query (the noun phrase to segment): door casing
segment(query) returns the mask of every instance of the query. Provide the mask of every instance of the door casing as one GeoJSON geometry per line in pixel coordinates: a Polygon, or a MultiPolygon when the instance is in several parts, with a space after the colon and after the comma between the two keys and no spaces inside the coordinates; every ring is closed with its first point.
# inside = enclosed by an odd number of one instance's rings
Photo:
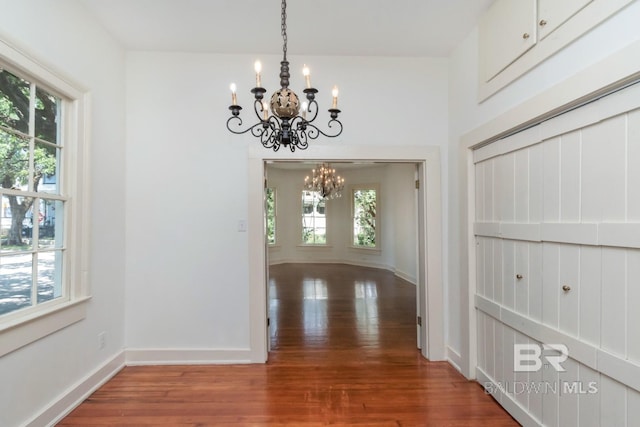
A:
{"type": "Polygon", "coordinates": [[[442,252],[442,217],[440,151],[437,146],[358,146],[328,147],[316,145],[304,151],[288,152],[273,152],[258,146],[252,146],[249,150],[248,173],[248,230],[250,346],[251,363],[263,363],[267,361],[269,339],[267,323],[267,283],[266,248],[264,226],[264,175],[267,161],[322,161],[403,162],[417,164],[421,184],[418,193],[418,294],[423,326],[420,330],[421,353],[429,360],[445,360],[444,295],[442,280],[443,263],[442,252]]]}

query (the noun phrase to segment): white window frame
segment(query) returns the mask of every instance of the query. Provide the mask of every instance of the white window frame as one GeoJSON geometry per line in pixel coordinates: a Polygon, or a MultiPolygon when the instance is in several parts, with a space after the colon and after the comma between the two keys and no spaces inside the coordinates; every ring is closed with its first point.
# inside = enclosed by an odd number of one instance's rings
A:
{"type": "MultiPolygon", "coordinates": [[[[305,216],[303,203],[301,197],[300,210],[300,234],[299,234],[301,243],[300,246],[315,247],[319,247],[328,246],[329,243],[328,238],[328,207],[327,200],[320,197],[318,199],[318,203],[324,202],[324,207],[325,211],[324,215],[325,227],[324,225],[325,235],[325,243],[306,243],[304,240],[304,218],[305,216]]],[[[316,214],[320,214],[317,211],[317,205],[319,204],[313,203],[314,223],[315,226],[315,218],[316,214]]],[[[303,189],[300,194],[304,195],[305,192],[318,193],[317,191],[303,189]]]]}
{"type": "Polygon", "coordinates": [[[381,235],[380,230],[381,223],[380,218],[380,188],[379,184],[376,183],[372,184],[358,184],[350,187],[350,208],[351,206],[350,214],[350,247],[356,249],[374,251],[380,251],[381,247],[380,236],[381,235]],[[355,217],[355,210],[354,193],[360,190],[375,190],[376,194],[375,241],[376,243],[375,247],[357,245],[354,243],[355,231],[354,221],[355,217]]]}
{"type": "Polygon", "coordinates": [[[69,199],[65,204],[64,230],[65,254],[62,268],[63,296],[47,302],[0,316],[0,357],[81,320],[86,316],[87,302],[90,298],[89,289],[89,261],[90,257],[89,222],[89,162],[88,123],[89,93],[79,85],[72,83],[68,79],[58,76],[33,59],[0,39],[0,66],[13,74],[34,82],[40,87],[61,98],[61,111],[64,154],[60,162],[60,194],[69,199]]]}

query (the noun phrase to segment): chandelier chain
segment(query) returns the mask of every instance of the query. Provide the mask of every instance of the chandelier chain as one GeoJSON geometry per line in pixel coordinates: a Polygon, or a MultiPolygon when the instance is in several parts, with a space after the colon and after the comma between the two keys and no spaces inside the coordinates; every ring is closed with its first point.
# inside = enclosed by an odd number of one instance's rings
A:
{"type": "Polygon", "coordinates": [[[284,61],[286,61],[287,47],[287,34],[286,17],[287,19],[286,10],[286,0],[282,0],[281,15],[281,32],[283,40],[283,55],[284,61]]]}

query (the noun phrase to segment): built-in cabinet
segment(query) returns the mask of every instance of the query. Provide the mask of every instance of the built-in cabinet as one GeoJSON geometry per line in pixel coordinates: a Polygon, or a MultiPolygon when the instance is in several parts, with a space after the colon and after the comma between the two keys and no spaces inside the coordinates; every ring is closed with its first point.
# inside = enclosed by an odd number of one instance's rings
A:
{"type": "Polygon", "coordinates": [[[537,0],[537,15],[535,19],[538,30],[538,40],[542,40],[550,34],[593,0],[537,0]]]}
{"type": "MultiPolygon", "coordinates": [[[[475,305],[477,309],[477,378],[522,424],[552,426],[636,426],[640,417],[640,283],[640,88],[639,83],[601,99],[478,149],[474,150],[475,212],[475,305]],[[561,344],[567,346],[569,358],[562,363],[563,371],[554,370],[546,361],[541,369],[523,373],[516,368],[515,344],[548,345],[561,344]]],[[[543,350],[542,357],[556,353],[543,350]]]]}
{"type": "Polygon", "coordinates": [[[534,46],[545,38],[593,0],[496,0],[480,20],[480,49],[482,78],[485,82],[490,80],[534,46]]]}
{"type": "Polygon", "coordinates": [[[536,30],[536,0],[496,0],[489,9],[482,17],[479,24],[479,49],[482,80],[488,81],[536,44],[537,39],[536,30]]]}
{"type": "Polygon", "coordinates": [[[478,38],[480,95],[481,100],[486,98],[590,30],[634,0],[495,0],[479,21],[479,34],[478,38]]]}

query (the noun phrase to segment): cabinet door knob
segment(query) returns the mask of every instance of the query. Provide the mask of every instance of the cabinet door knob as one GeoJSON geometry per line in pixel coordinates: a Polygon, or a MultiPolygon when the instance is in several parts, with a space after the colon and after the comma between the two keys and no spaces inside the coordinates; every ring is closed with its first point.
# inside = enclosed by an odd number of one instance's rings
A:
{"type": "Polygon", "coordinates": [[[517,274],[516,276],[516,280],[517,279],[519,280],[523,278],[523,275],[519,274],[517,274]]]}
{"type": "Polygon", "coordinates": [[[524,33],[522,36],[522,38],[526,40],[527,39],[531,36],[527,33],[524,33]]]}
{"type": "Polygon", "coordinates": [[[571,287],[568,285],[563,285],[562,288],[563,291],[567,292],[571,290],[571,287]]]}
{"type": "Polygon", "coordinates": [[[541,26],[545,26],[547,23],[547,21],[543,19],[539,21],[539,25],[541,26]]]}

